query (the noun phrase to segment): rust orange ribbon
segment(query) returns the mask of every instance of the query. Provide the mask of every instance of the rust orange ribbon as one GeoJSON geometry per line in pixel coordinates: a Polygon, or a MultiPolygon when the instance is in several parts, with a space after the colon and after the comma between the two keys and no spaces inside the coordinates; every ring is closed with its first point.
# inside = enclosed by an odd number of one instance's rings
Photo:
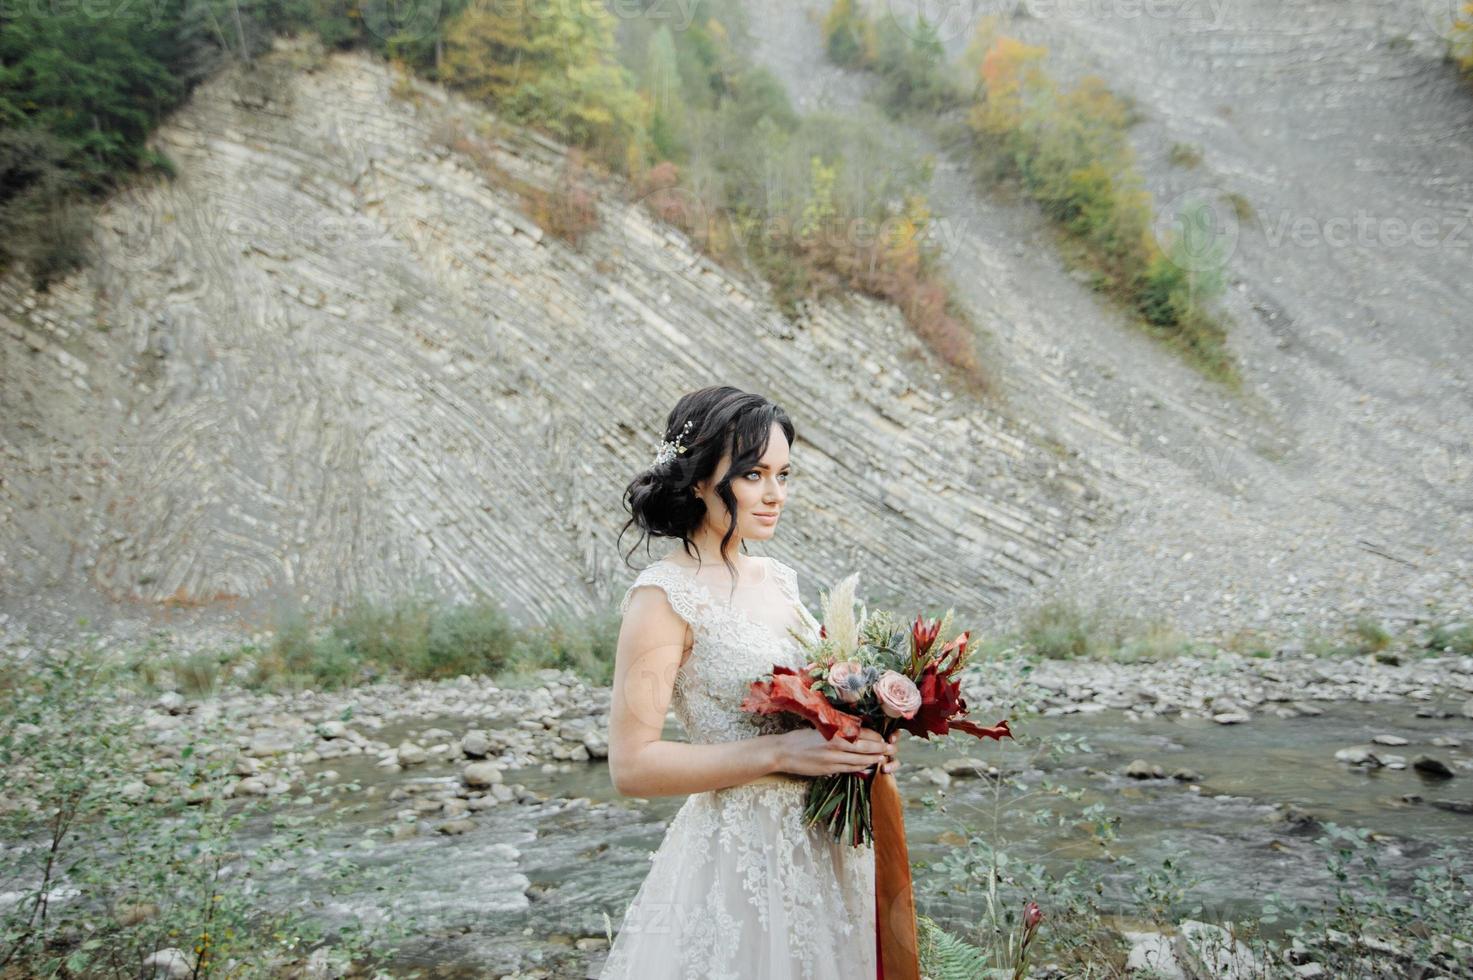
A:
{"type": "Polygon", "coordinates": [[[917,931],[910,865],[905,834],[902,801],[893,774],[878,771],[872,781],[870,796],[874,845],[876,894],[875,899],[877,980],[920,980],[917,931]]]}

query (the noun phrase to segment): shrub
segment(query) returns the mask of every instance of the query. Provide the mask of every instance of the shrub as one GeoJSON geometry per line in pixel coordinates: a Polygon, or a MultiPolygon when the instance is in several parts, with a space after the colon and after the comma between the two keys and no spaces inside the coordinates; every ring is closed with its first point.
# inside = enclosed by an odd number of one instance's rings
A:
{"type": "Polygon", "coordinates": [[[1226,344],[1225,330],[1205,311],[1204,303],[1221,291],[1225,257],[1219,252],[1211,223],[1201,204],[1181,216],[1182,228],[1163,248],[1153,235],[1153,208],[1125,133],[1134,115],[1131,105],[1111,94],[1098,77],[1085,77],[1071,90],[1060,92],[1043,68],[1046,49],[996,34],[993,19],[980,25],[967,59],[976,69],[977,94],[968,117],[979,158],[979,171],[995,176],[1014,175],[1055,224],[1081,248],[1076,258],[1088,268],[1093,285],[1136,309],[1145,327],[1174,346],[1209,375],[1236,386],[1239,378],[1226,344]]]}
{"type": "Polygon", "coordinates": [[[865,14],[856,0],[835,0],[823,21],[822,31],[826,57],[834,64],[845,67],[869,67],[875,62],[877,51],[877,44],[874,24],[865,14]]]}
{"type": "MultiPolygon", "coordinates": [[[[261,887],[286,863],[298,866],[321,849],[315,818],[271,811],[280,805],[253,798],[227,799],[235,756],[220,722],[209,722],[179,745],[174,765],[154,769],[168,780],[150,790],[137,778],[138,718],[103,679],[101,650],[56,650],[35,654],[0,692],[0,802],[0,893],[11,898],[0,911],[0,969],[6,976],[132,978],[148,956],[169,950],[192,974],[264,979],[303,969],[308,949],[329,941],[340,964],[394,956],[398,940],[419,931],[413,915],[385,917],[382,930],[352,925],[335,931],[293,907],[273,908],[261,887]],[[262,842],[245,846],[238,834],[247,823],[271,828],[262,842]]],[[[330,874],[313,883],[321,899],[353,894],[392,894],[403,875],[362,868],[338,856],[330,874]]]]}

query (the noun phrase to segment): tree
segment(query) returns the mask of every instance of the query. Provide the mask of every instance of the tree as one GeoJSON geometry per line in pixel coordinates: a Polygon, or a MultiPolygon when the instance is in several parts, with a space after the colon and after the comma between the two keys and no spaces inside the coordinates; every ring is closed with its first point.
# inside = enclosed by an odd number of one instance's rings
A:
{"type": "Polygon", "coordinates": [[[619,163],[631,147],[642,142],[644,110],[628,73],[616,60],[611,14],[599,4],[533,4],[526,0],[504,0],[495,4],[470,6],[458,14],[446,32],[445,81],[486,102],[515,122],[539,126],[561,139],[590,149],[607,162],[619,163]]]}

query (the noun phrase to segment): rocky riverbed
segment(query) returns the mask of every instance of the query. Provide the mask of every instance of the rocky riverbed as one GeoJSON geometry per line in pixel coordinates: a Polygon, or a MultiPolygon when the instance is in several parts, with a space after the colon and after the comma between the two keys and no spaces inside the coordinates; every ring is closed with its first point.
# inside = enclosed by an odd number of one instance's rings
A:
{"type": "MultiPolygon", "coordinates": [[[[171,800],[181,746],[205,730],[234,758],[224,796],[279,798],[281,809],[314,810],[343,824],[345,837],[370,825],[382,832],[375,861],[412,869],[412,883],[396,895],[396,909],[425,916],[423,942],[406,950],[406,963],[434,964],[439,976],[583,976],[606,948],[604,913],[616,923],[679,799],[631,800],[613,793],[604,761],[611,691],[566,672],[547,670],[510,682],[467,676],[432,682],[377,683],[348,690],[258,694],[231,688],[200,699],[169,689],[120,695],[114,708],[130,717],[136,734],[129,771],[109,774],[122,797],[142,805],[171,800]]],[[[1373,826],[1389,844],[1388,866],[1413,867],[1432,844],[1473,831],[1473,656],[1398,654],[1329,660],[1290,649],[1266,659],[1226,651],[1150,664],[1000,658],[970,667],[965,689],[974,716],[989,722],[1013,712],[1016,744],[906,741],[900,782],[908,801],[913,860],[936,859],[958,844],[958,828],[979,820],[999,768],[1031,781],[1046,776],[1079,787],[1123,813],[1143,855],[1184,832],[1221,877],[1211,885],[1227,909],[1251,905],[1263,861],[1272,860],[1291,894],[1314,895],[1313,856],[1298,835],[1325,819],[1373,826]],[[1070,760],[1041,761],[1038,750],[1064,734],[1087,736],[1093,745],[1070,760]],[[920,803],[943,801],[944,819],[920,803]]],[[[365,894],[337,909],[345,917],[369,915],[380,899],[365,894]]],[[[955,919],[977,912],[939,898],[926,907],[955,919]]],[[[310,882],[278,882],[282,901],[310,882]]],[[[34,652],[22,642],[8,645],[7,656],[21,659],[34,652]]],[[[681,737],[672,719],[666,737],[681,737]]]]}

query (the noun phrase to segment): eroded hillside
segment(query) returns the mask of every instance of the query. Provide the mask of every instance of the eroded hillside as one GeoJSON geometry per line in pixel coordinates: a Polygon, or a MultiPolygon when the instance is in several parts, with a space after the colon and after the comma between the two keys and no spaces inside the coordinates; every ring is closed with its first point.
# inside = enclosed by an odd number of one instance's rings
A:
{"type": "Polygon", "coordinates": [[[155,137],[180,176],[112,199],[100,218],[98,262],[38,297],[13,278],[0,285],[0,370],[4,376],[3,588],[8,609],[37,619],[85,609],[106,616],[221,609],[246,614],[287,593],[325,609],[357,595],[385,597],[422,583],[453,597],[490,592],[526,621],[607,608],[628,581],[615,542],[623,484],[651,457],[667,407],[685,389],[719,381],[760,390],[786,405],[799,426],[794,501],[774,550],[801,569],[809,602],[837,571],[861,566],[870,593],[910,589],[981,615],[1084,556],[1128,487],[1055,443],[1046,428],[940,390],[927,356],[893,309],[866,300],[824,305],[790,325],[765,300],[766,288],[712,265],[611,186],[600,188],[601,227],[577,248],[541,232],[497,181],[496,170],[550,188],[564,164],[559,146],[507,129],[493,135],[493,116],[433,87],[400,80],[380,61],[345,53],[302,71],[287,52],[212,79],[155,137]],[[460,136],[482,145],[484,157],[449,148],[460,136]]]}

